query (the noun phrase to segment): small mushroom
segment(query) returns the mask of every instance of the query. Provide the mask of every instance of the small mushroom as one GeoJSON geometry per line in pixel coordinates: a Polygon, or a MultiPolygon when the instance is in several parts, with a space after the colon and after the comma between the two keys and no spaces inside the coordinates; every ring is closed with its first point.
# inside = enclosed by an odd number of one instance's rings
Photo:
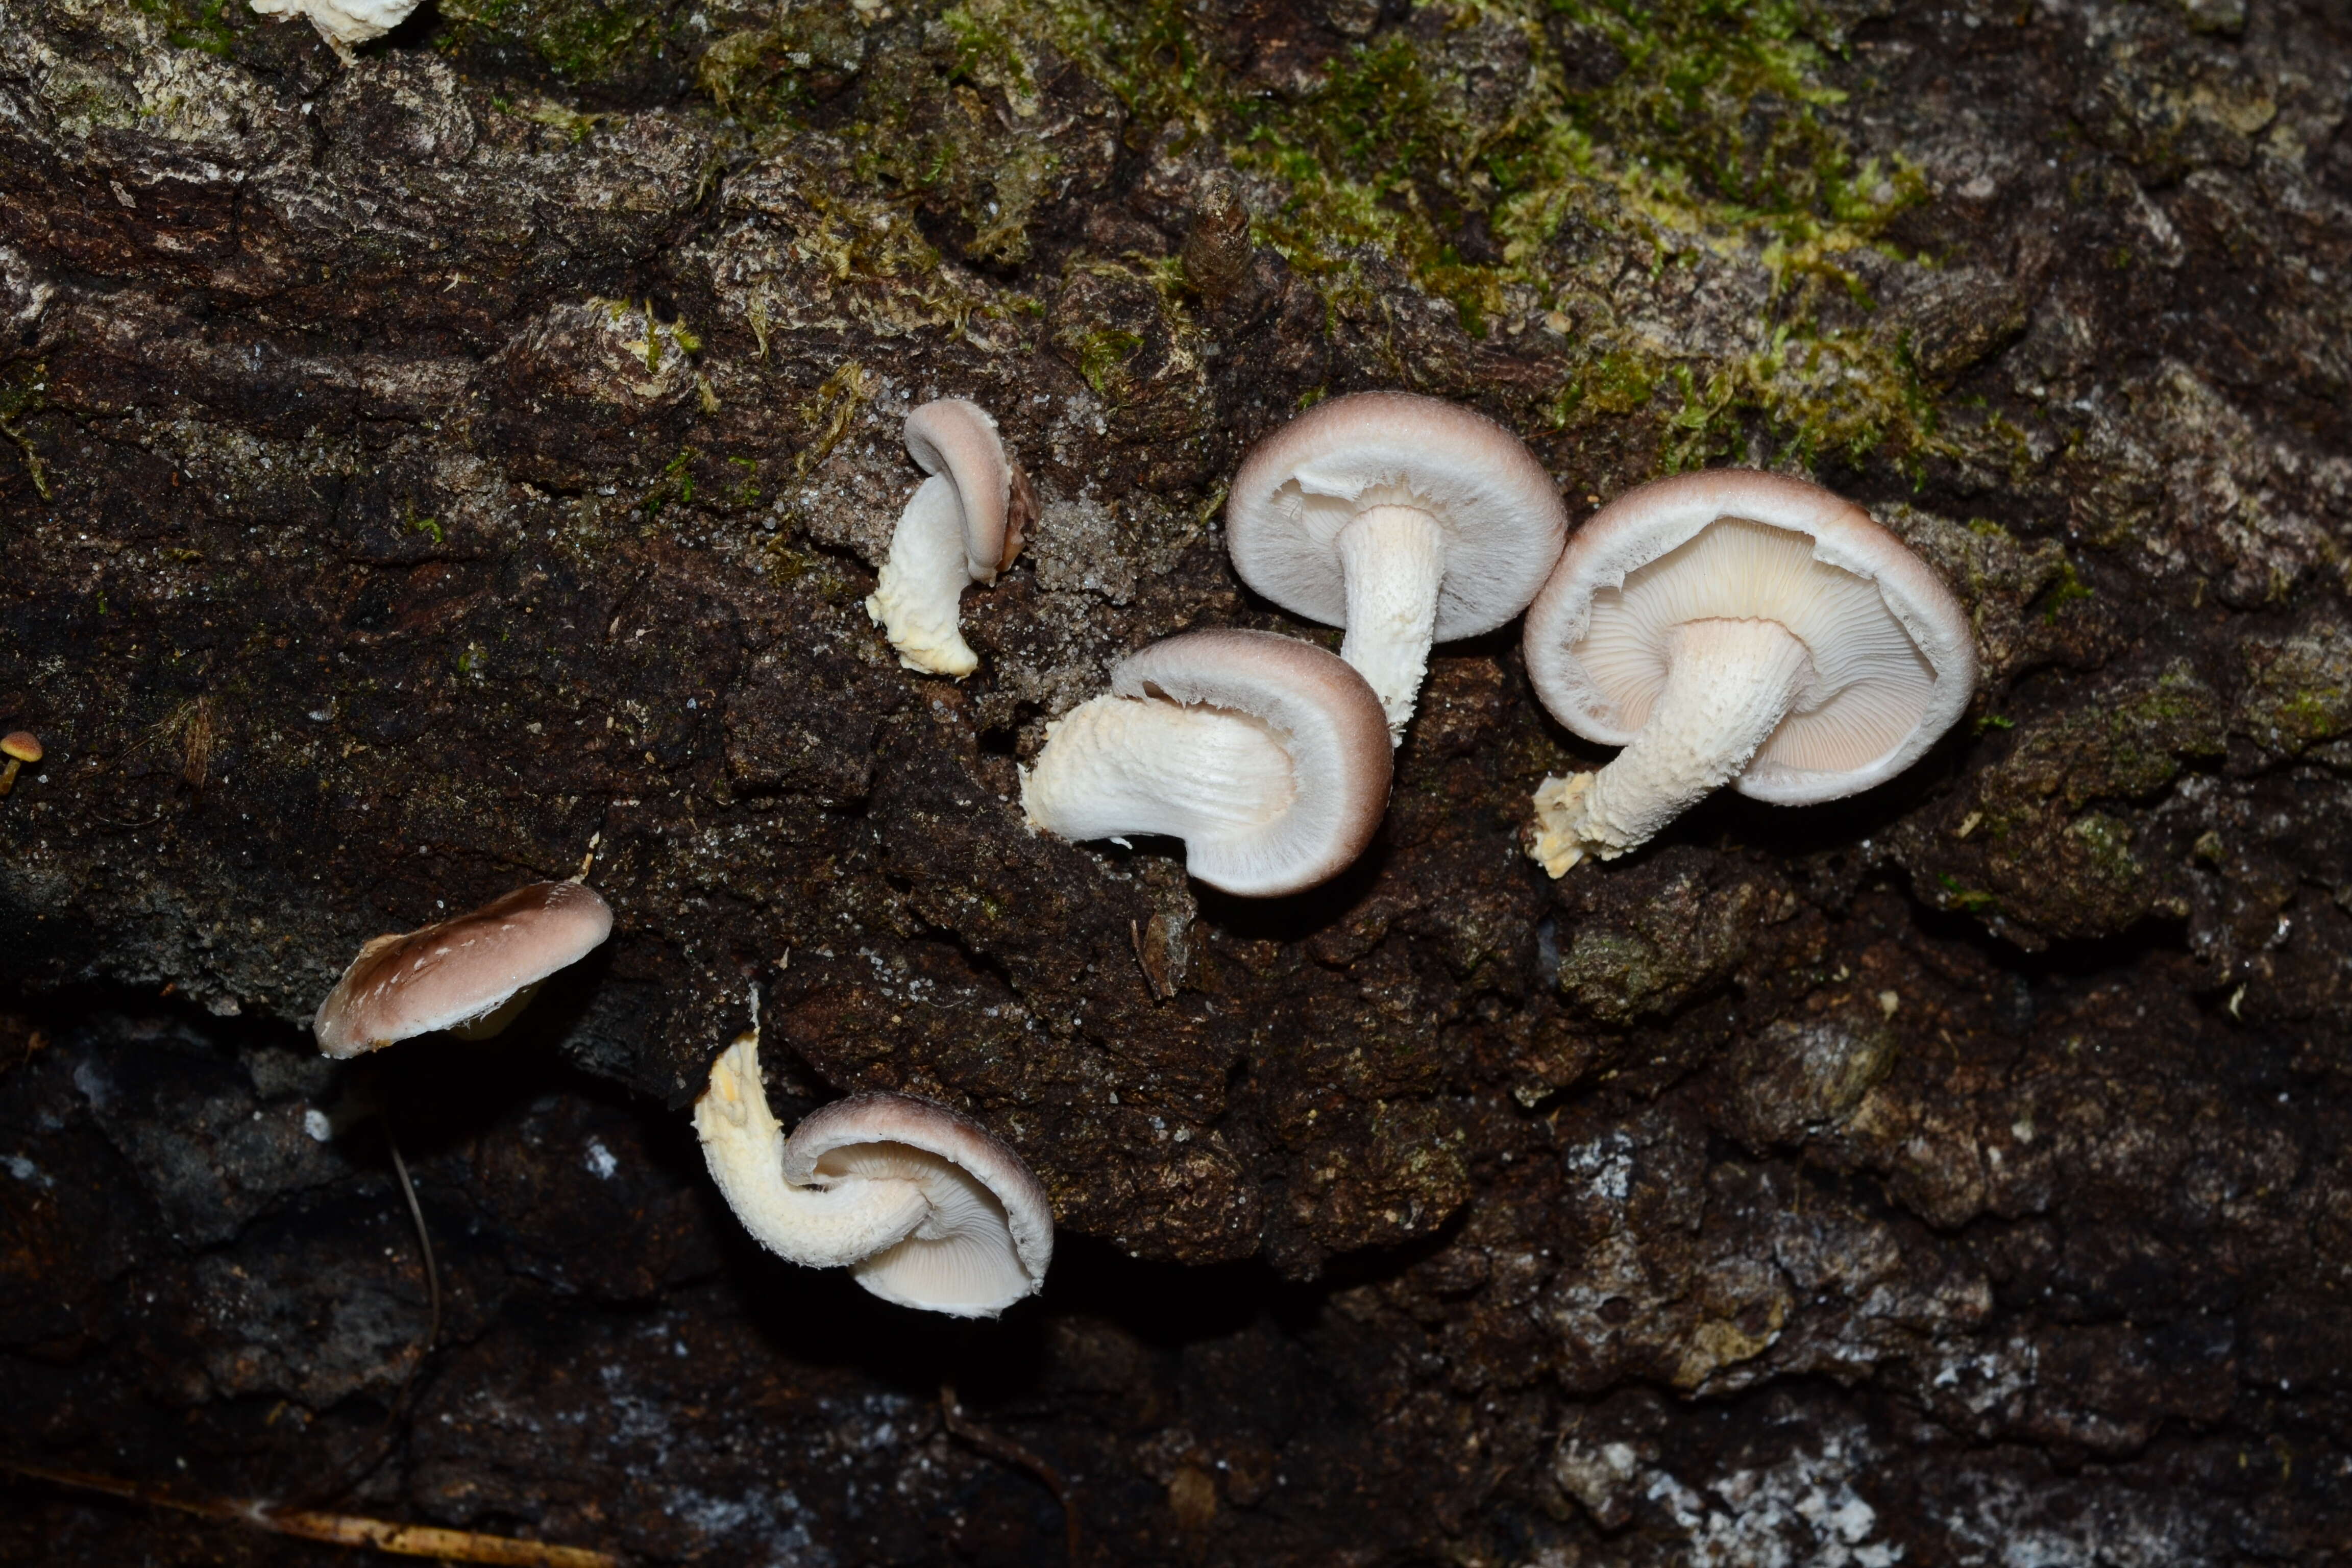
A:
{"type": "Polygon", "coordinates": [[[1566,516],[1551,479],[1516,436],[1476,413],[1424,396],[1384,392],[1350,395],[1318,405],[1256,446],[1234,479],[1226,510],[1229,552],[1237,573],[1252,589],[1288,611],[1347,631],[1339,655],[1364,675],[1381,699],[1393,742],[1400,742],[1416,704],[1432,644],[1489,632],[1519,614],[1540,587],[1563,547],[1566,516]]]}
{"type": "Polygon", "coordinates": [[[1045,1193],[1022,1160],[990,1132],[946,1106],[890,1092],[859,1094],[826,1106],[804,1118],[788,1139],[769,1107],[759,1071],[757,1026],[737,1038],[714,1064],[693,1119],[712,1177],[733,1212],[756,1241],[789,1261],[811,1268],[848,1267],[865,1289],[893,1303],[963,1317],[992,1317],[1041,1288],[1053,1253],[1052,1216],[1045,1193]]]}
{"type": "Polygon", "coordinates": [[[1588,853],[1612,858],[1645,842],[1685,809],[1727,781],[1754,799],[1791,805],[1841,798],[1881,784],[1915,762],[1958,719],[1972,691],[1977,668],[1969,617],[1935,574],[1859,507],[1811,482],[1748,470],[1715,470],[1659,480],[1622,496],[1581,525],[1528,616],[1524,647],[1531,682],[1547,710],[1580,737],[1625,749],[1600,771],[1546,780],[1536,793],[1538,834],[1531,854],[1556,878],[1588,853]]]}
{"type": "Polygon", "coordinates": [[[297,16],[307,17],[346,65],[353,61],[355,47],[383,36],[402,24],[415,9],[419,0],[250,0],[255,13],[289,21],[297,16]]]}
{"type": "Polygon", "coordinates": [[[902,510],[888,553],[866,607],[908,668],[961,679],[975,670],[978,660],[960,632],[960,598],[967,584],[989,584],[1016,558],[1035,507],[1025,476],[1003,446],[995,420],[977,405],[960,397],[926,403],[909,415],[904,426],[907,447],[927,475],[902,510]]]}
{"type": "Polygon", "coordinates": [[[445,1028],[467,1039],[485,1039],[503,1030],[529,1003],[544,979],[581,959],[607,939],[613,923],[610,909],[599,893],[579,882],[536,883],[515,889],[480,909],[409,933],[376,937],[366,943],[314,1016],[313,1033],[326,1056],[349,1058],[420,1034],[445,1028]]]}
{"type": "Polygon", "coordinates": [[[5,757],[5,764],[0,764],[0,797],[12,793],[15,781],[23,764],[40,761],[45,753],[39,740],[29,731],[16,731],[0,739],[0,757],[5,757]]]}
{"type": "Polygon", "coordinates": [[[1328,879],[1349,865],[1370,841],[1385,809],[1392,767],[1384,717],[1370,686],[1340,658],[1311,644],[1264,632],[1213,628],[1168,638],[1124,659],[1111,672],[1111,694],[1088,700],[1048,727],[1046,744],[1023,776],[1023,806],[1032,826],[1074,841],[1134,834],[1162,834],[1183,839],[1191,875],[1231,893],[1263,898],[1296,892],[1328,879]]]}

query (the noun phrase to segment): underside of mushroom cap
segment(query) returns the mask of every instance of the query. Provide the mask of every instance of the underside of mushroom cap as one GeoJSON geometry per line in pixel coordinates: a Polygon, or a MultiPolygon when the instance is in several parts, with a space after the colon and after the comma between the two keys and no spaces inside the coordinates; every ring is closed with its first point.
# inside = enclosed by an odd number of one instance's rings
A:
{"type": "Polygon", "coordinates": [[[527,885],[474,911],[402,935],[378,937],[366,943],[314,1016],[313,1032],[325,1055],[350,1058],[423,1033],[461,1026],[494,1012],[515,995],[585,956],[610,935],[613,914],[601,895],[584,884],[566,881],[527,885]]]}
{"type": "MultiPolygon", "coordinates": [[[[1243,716],[1257,724],[1288,759],[1287,809],[1274,802],[1264,816],[1186,839],[1188,866],[1200,879],[1246,897],[1279,896],[1318,884],[1350,865],[1373,837],[1386,806],[1392,766],[1384,715],[1376,696],[1360,675],[1335,656],[1312,644],[1265,632],[1214,628],[1173,637],[1128,658],[1111,671],[1112,696],[1097,703],[1130,702],[1243,716]]],[[[1174,754],[1154,762],[1181,788],[1195,761],[1182,750],[1186,739],[1181,726],[1168,726],[1174,754]]],[[[1140,822],[1103,827],[1101,833],[1164,831],[1140,822]]],[[[1033,780],[1058,760],[1041,754],[1033,780]]],[[[1024,805],[1034,797],[1024,782],[1024,805]]]]}
{"type": "Polygon", "coordinates": [[[1416,395],[1372,391],[1320,403],[1265,439],[1250,453],[1232,484],[1226,511],[1229,551],[1236,571],[1253,590],[1294,613],[1329,626],[1348,625],[1348,600],[1338,541],[1342,531],[1364,511],[1381,505],[1416,509],[1434,519],[1444,533],[1444,578],[1436,597],[1433,637],[1442,642],[1490,631],[1517,615],[1543,583],[1560,550],[1567,521],[1555,485],[1517,436],[1475,411],[1416,395]]]}
{"type": "Polygon", "coordinates": [[[938,1103],[904,1095],[868,1093],[849,1097],[810,1114],[783,1144],[782,1178],[794,1186],[820,1188],[841,1183],[907,1183],[922,1190],[929,1214],[905,1237],[851,1266],[864,1289],[898,1304],[961,1316],[993,1316],[1042,1287],[1053,1249],[1051,1207],[1045,1193],[1021,1158],[975,1121],[938,1103]]]}
{"type": "Polygon", "coordinates": [[[1665,681],[1671,629],[1696,621],[1769,620],[1784,626],[1804,647],[1811,669],[1787,714],[1733,782],[1742,795],[1777,804],[1800,805],[1851,795],[1892,777],[1922,755],[1964,710],[1976,678],[1972,632],[1965,613],[1934,573],[1855,505],[1804,480],[1740,470],[1717,470],[1664,479],[1623,495],[1580,527],[1528,616],[1525,646],[1531,681],[1549,712],[1578,734],[1604,744],[1626,746],[1640,733],[1665,681]]]}

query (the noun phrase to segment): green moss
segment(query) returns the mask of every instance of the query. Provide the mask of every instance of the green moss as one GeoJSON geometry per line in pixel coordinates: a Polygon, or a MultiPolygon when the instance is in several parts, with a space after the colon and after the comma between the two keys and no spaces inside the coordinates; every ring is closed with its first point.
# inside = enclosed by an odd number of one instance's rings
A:
{"type": "Polygon", "coordinates": [[[226,57],[233,47],[236,30],[231,24],[236,0],[132,0],[138,9],[163,23],[167,41],[174,47],[195,49],[219,57],[226,57]]]}
{"type": "Polygon", "coordinates": [[[470,0],[441,5],[449,25],[436,39],[440,47],[455,51],[488,36],[502,37],[523,44],[560,79],[572,85],[603,85],[642,71],[665,57],[685,58],[700,40],[675,6],[623,0],[470,0]]]}
{"type": "Polygon", "coordinates": [[[2090,599],[2094,596],[2094,590],[2082,581],[2070,559],[2063,563],[2055,582],[2049,590],[2044,600],[2043,616],[2046,622],[2054,625],[2066,605],[2071,603],[2090,599]]]}
{"type": "MultiPolygon", "coordinates": [[[[859,178],[959,220],[958,247],[982,261],[1019,264],[1042,205],[1071,171],[1066,128],[1097,93],[1125,108],[1130,144],[1169,132],[1215,143],[1226,160],[1282,193],[1252,232],[1321,289],[1331,319],[1375,337],[1390,330],[1379,301],[1398,270],[1453,310],[1472,339],[1550,331],[1546,355],[1566,367],[1556,387],[1528,395],[1524,418],[1561,427],[1645,421],[1670,468],[1697,465],[1769,437],[1788,457],[1877,458],[1908,467],[1944,446],[1932,384],[1898,333],[1877,327],[1853,258],[1884,243],[1892,220],[1926,194],[1916,169],[1857,156],[1838,122],[1841,31],[1818,0],[1438,0],[1330,59],[1300,92],[1234,79],[1201,45],[1198,17],[1180,0],[964,0],[866,33],[793,10],[770,26],[720,40],[702,56],[701,79],[710,97],[751,124],[791,121],[801,81],[829,71],[860,82],[846,132],[859,178]],[[1624,277],[1629,247],[1652,278],[1733,258],[1762,268],[1769,283],[1763,318],[1732,339],[1662,341],[1624,277]],[[1596,56],[1622,66],[1597,80],[1596,56]]],[[[1402,379],[1420,359],[1399,353],[1402,379]]]]}
{"type": "Polygon", "coordinates": [[[0,367],[0,436],[17,447],[28,476],[38,497],[44,500],[54,499],[48,469],[29,436],[24,433],[21,422],[42,408],[47,385],[46,363],[37,363],[0,367]]]}

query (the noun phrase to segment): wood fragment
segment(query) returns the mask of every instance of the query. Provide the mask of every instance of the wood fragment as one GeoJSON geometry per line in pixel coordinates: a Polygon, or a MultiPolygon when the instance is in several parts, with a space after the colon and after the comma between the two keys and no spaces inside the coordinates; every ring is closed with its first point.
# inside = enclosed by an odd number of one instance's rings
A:
{"type": "Polygon", "coordinates": [[[328,1511],[277,1509],[266,1500],[232,1500],[183,1498],[145,1484],[106,1476],[0,1459],[0,1469],[68,1489],[94,1492],[218,1521],[238,1523],[288,1536],[331,1543],[366,1547],[392,1554],[435,1558],[452,1563],[500,1565],[504,1568],[622,1568],[618,1554],[593,1549],[559,1545],[473,1531],[415,1525],[328,1511]]]}

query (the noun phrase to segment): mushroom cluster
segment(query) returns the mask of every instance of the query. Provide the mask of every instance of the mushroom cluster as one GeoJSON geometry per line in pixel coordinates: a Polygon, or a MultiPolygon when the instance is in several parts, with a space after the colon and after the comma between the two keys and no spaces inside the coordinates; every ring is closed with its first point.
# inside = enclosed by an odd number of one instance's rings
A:
{"type": "MultiPolygon", "coordinates": [[[[1526,667],[1542,705],[1575,734],[1623,748],[1604,768],[1543,782],[1531,854],[1556,878],[1581,860],[1627,854],[1722,784],[1780,805],[1838,799],[1885,781],[1923,755],[1967,706],[1976,675],[1970,624],[1944,584],[1860,508],[1810,482],[1739,469],[1689,474],[1637,488],[1597,512],[1571,537],[1552,480],[1518,438],[1482,416],[1421,396],[1373,392],[1321,404],[1258,445],[1235,476],[1227,508],[1229,552],[1242,581],[1284,609],[1346,629],[1339,653],[1272,632],[1213,627],[1173,636],[1120,659],[1107,690],[1053,720],[1020,784],[1029,826],[1075,842],[1152,834],[1180,839],[1192,877],[1239,897],[1275,898],[1318,887],[1357,861],[1377,834],[1433,642],[1495,631],[1524,610],[1526,667]]],[[[1054,1245],[1050,1203],[1029,1167],[991,1132],[950,1108],[902,1094],[856,1093],[811,1112],[787,1135],[761,1085],[757,1022],[715,1060],[692,1117],[713,1181],[747,1230],[769,1250],[805,1267],[847,1267],[866,1290],[898,1304],[965,1317],[992,1317],[1041,1289],[1054,1245]]],[[[546,978],[606,940],[613,914],[582,879],[523,887],[470,914],[367,943],[316,1015],[321,1049],[346,1058],[435,1028],[478,1039],[505,1026],[546,978]]],[[[908,668],[961,678],[978,666],[959,628],[961,594],[1013,562],[1034,505],[991,416],[950,397],[922,405],[906,421],[907,447],[928,475],[907,503],[867,608],[908,668]]],[[[37,758],[31,736],[9,736],[0,751],[37,758]]]]}

